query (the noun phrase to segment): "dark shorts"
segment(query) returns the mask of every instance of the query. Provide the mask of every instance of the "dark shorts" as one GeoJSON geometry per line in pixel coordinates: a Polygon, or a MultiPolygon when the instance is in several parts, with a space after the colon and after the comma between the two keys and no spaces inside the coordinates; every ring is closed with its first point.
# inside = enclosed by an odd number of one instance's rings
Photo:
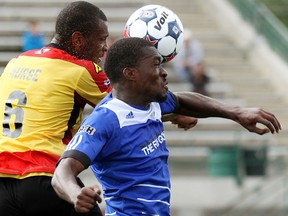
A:
{"type": "Polygon", "coordinates": [[[95,208],[88,214],[77,214],[74,209],[74,206],[63,200],[58,197],[51,185],[51,177],[40,176],[38,177],[31,177],[19,180],[20,179],[6,178],[0,178],[0,215],[3,216],[70,216],[102,216],[99,206],[95,204],[95,208]]]}

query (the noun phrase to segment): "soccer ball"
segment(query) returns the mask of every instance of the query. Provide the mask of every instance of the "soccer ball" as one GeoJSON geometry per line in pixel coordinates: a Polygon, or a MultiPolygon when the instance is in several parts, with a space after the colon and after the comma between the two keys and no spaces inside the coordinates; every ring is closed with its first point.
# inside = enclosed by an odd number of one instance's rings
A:
{"type": "Polygon", "coordinates": [[[124,37],[138,37],[143,38],[151,42],[155,46],[162,57],[162,63],[167,62],[172,60],[179,52],[183,44],[184,34],[183,26],[181,21],[177,15],[169,9],[163,6],[159,5],[147,5],[140,8],[133,13],[129,18],[125,26],[124,33],[124,37]]]}

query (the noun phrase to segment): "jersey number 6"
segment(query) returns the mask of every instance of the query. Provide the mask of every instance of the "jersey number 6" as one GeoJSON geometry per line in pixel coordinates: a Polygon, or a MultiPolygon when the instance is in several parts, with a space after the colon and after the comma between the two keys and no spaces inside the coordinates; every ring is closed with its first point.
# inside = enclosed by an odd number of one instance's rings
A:
{"type": "Polygon", "coordinates": [[[9,96],[6,102],[5,111],[4,110],[3,130],[3,136],[14,138],[19,137],[22,131],[22,124],[24,116],[24,112],[21,106],[26,105],[27,99],[25,94],[21,91],[13,91],[9,96]],[[13,103],[17,105],[17,107],[13,107],[13,103]]]}

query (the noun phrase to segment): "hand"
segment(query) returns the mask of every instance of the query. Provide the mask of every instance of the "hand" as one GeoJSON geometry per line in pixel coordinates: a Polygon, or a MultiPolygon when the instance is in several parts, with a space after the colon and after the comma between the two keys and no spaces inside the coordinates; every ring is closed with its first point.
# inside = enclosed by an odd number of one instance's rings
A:
{"type": "Polygon", "coordinates": [[[175,115],[172,120],[170,121],[178,127],[176,128],[183,128],[185,131],[190,129],[194,127],[197,124],[198,120],[197,118],[191,117],[180,115],[175,115]]]}
{"type": "Polygon", "coordinates": [[[102,202],[101,193],[99,186],[95,185],[93,185],[93,186],[81,188],[80,192],[77,197],[74,203],[74,207],[77,213],[86,213],[90,211],[94,206],[96,203],[96,202],[100,203],[102,202]]]}
{"type": "Polygon", "coordinates": [[[243,108],[237,113],[236,120],[236,121],[249,131],[252,132],[262,135],[271,132],[273,135],[275,132],[280,133],[278,132],[282,129],[280,123],[274,115],[262,109],[258,108],[243,108]],[[264,125],[266,127],[257,127],[257,123],[264,125]]]}

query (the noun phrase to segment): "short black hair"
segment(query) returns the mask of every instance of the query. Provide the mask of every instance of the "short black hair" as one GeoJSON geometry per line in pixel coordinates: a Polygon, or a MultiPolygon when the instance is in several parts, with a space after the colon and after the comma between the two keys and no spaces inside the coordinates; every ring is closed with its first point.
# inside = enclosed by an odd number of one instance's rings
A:
{"type": "Polygon", "coordinates": [[[112,84],[120,80],[122,76],[122,71],[127,67],[136,67],[141,59],[142,58],[143,58],[142,48],[147,47],[153,46],[152,44],[144,39],[135,37],[132,37],[128,38],[124,38],[117,41],[109,48],[106,57],[104,67],[105,72],[107,75],[112,84]]]}
{"type": "Polygon", "coordinates": [[[77,31],[81,32],[85,36],[89,35],[91,32],[95,31],[95,23],[100,19],[107,22],[107,18],[103,11],[95,5],[85,1],[76,1],[69,4],[64,8],[62,9],[57,18],[55,28],[55,32],[58,37],[62,42],[70,40],[72,34],[77,31]]]}

